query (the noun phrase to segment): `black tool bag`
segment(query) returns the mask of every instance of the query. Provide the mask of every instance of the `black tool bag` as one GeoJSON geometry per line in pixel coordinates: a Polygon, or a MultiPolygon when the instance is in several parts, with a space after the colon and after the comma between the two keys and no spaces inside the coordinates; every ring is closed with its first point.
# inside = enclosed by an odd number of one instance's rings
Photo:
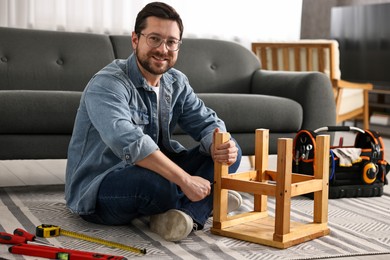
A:
{"type": "MultiPolygon", "coordinates": [[[[390,169],[389,165],[384,158],[384,145],[381,136],[376,132],[368,130],[364,131],[356,127],[342,126],[336,126],[332,127],[324,127],[313,131],[307,130],[303,130],[299,131],[294,139],[293,148],[293,163],[292,168],[294,173],[313,175],[314,171],[314,159],[316,155],[316,146],[315,139],[317,135],[323,132],[350,131],[356,132],[355,141],[353,146],[344,146],[341,138],[339,145],[330,147],[329,192],[329,199],[356,197],[371,197],[383,195],[383,186],[387,184],[387,180],[386,175],[390,169]],[[351,164],[346,165],[345,161],[349,162],[351,160],[351,164]],[[358,159],[355,155],[359,153],[358,159]]],[[[313,193],[308,196],[312,197],[313,193]]]]}

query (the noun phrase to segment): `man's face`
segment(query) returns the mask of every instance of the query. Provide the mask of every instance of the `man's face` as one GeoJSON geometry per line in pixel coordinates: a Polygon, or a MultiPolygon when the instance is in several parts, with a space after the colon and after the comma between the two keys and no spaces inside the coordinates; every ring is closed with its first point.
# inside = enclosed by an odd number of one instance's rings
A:
{"type": "Polygon", "coordinates": [[[155,77],[161,75],[175,65],[178,55],[178,51],[169,51],[166,46],[164,41],[160,46],[154,48],[149,46],[147,43],[147,35],[153,34],[158,36],[165,40],[170,39],[180,39],[180,31],[176,22],[171,20],[156,18],[158,17],[147,17],[147,27],[141,32],[142,34],[138,37],[133,31],[132,39],[132,43],[137,59],[137,61],[145,78],[149,76],[155,77]]]}

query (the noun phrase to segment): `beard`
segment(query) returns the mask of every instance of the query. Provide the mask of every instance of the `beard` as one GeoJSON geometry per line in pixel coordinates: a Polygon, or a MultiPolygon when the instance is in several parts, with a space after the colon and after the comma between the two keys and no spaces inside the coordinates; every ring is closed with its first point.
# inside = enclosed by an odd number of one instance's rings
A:
{"type": "Polygon", "coordinates": [[[172,57],[171,56],[167,57],[167,55],[164,55],[159,52],[149,52],[143,55],[139,53],[138,49],[135,53],[138,61],[142,68],[153,75],[161,75],[173,67],[174,63],[174,61],[172,57]],[[160,66],[155,63],[153,57],[164,59],[166,59],[164,64],[160,66]]]}

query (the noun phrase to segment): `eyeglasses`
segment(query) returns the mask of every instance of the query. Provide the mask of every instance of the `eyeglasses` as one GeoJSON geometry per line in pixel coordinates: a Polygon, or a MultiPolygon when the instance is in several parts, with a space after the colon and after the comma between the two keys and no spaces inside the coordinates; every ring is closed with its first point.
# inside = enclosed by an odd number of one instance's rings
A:
{"type": "Polygon", "coordinates": [[[139,34],[143,36],[146,38],[146,42],[150,48],[158,48],[164,41],[164,43],[166,47],[169,51],[175,51],[179,50],[180,46],[182,43],[182,41],[177,39],[173,38],[164,39],[158,35],[152,33],[150,34],[145,34],[141,33],[139,34]]]}

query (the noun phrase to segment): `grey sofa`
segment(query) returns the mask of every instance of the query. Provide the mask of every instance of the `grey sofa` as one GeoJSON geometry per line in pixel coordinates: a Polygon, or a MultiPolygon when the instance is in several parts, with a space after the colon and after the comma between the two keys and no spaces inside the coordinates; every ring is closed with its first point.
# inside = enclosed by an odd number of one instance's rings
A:
{"type": "MultiPolygon", "coordinates": [[[[131,52],[130,36],[119,36],[9,28],[0,28],[0,159],[66,159],[67,150],[81,93],[92,75],[116,58],[127,58],[131,52]]],[[[280,137],[293,137],[299,129],[314,129],[318,127],[335,124],[335,107],[331,85],[327,77],[319,73],[276,72],[261,70],[259,61],[250,51],[238,44],[231,42],[207,39],[184,39],[176,68],[186,73],[192,86],[206,104],[217,112],[226,123],[228,130],[238,141],[243,150],[244,155],[254,154],[254,131],[258,128],[270,128],[270,153],[276,153],[276,139],[280,137]]],[[[173,137],[187,146],[195,145],[193,141],[178,128],[173,137]]]]}

